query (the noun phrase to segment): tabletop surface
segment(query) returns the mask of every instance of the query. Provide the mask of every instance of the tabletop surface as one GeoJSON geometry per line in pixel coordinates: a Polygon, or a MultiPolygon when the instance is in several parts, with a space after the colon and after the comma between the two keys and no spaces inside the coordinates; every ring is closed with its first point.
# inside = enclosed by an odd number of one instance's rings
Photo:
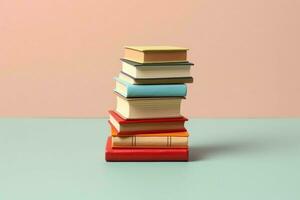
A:
{"type": "Polygon", "coordinates": [[[107,163],[104,159],[104,144],[109,131],[106,119],[0,119],[0,200],[23,199],[39,200],[56,199],[88,200],[93,199],[127,199],[134,200],[173,199],[203,199],[207,200],[222,199],[236,199],[251,200],[255,199],[290,200],[300,200],[300,119],[192,119],[187,124],[190,134],[191,162],[123,162],[107,163]]]}

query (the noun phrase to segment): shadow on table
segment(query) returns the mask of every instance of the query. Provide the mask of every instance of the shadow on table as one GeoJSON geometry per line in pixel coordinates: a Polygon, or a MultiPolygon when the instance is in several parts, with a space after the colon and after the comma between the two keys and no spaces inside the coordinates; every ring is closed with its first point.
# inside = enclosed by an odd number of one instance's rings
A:
{"type": "Polygon", "coordinates": [[[296,137],[279,137],[261,138],[241,139],[233,141],[225,141],[221,143],[209,144],[205,144],[197,146],[191,146],[190,151],[190,161],[196,161],[210,159],[214,157],[225,155],[249,154],[250,153],[263,153],[272,151],[284,148],[284,149],[291,148],[295,147],[300,145],[300,140],[299,135],[296,137]]]}
{"type": "Polygon", "coordinates": [[[247,151],[252,151],[255,146],[257,145],[251,146],[249,146],[249,144],[228,143],[226,144],[216,144],[206,145],[192,146],[190,150],[190,159],[191,161],[204,160],[212,157],[221,155],[226,154],[232,154],[239,153],[247,151]]]}

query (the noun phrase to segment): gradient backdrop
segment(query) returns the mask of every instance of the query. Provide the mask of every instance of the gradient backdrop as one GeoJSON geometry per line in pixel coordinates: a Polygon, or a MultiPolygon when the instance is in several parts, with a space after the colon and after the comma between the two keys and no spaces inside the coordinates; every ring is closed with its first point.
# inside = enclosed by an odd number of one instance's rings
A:
{"type": "Polygon", "coordinates": [[[296,0],[199,0],[171,1],[153,0],[149,1],[133,0],[120,1],[106,0],[76,0],[72,1],[60,0],[33,0],[29,1],[0,0],[0,116],[37,116],[98,117],[107,115],[107,110],[115,106],[115,98],[112,92],[114,85],[113,77],[120,71],[119,59],[122,55],[124,45],[176,45],[190,48],[188,59],[196,64],[192,72],[195,79],[195,83],[189,86],[188,97],[183,106],[183,113],[188,116],[211,117],[300,117],[300,1],[296,0]]]}

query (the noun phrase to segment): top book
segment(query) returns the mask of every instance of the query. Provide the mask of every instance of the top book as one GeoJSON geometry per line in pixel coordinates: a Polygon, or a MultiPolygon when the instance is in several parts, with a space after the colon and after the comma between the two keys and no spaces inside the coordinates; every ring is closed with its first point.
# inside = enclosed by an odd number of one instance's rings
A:
{"type": "Polygon", "coordinates": [[[130,60],[133,61],[140,63],[155,63],[174,62],[187,62],[187,48],[178,47],[172,46],[125,46],[125,52],[124,59],[130,60]]]}

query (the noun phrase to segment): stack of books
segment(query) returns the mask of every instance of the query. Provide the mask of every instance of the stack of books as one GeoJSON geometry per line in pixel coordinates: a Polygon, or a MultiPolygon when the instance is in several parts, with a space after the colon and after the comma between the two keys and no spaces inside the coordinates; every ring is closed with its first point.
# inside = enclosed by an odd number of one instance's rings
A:
{"type": "Polygon", "coordinates": [[[105,157],[107,161],[188,161],[189,153],[188,138],[189,134],[184,125],[187,119],[181,115],[180,111],[181,103],[187,93],[187,88],[186,83],[192,83],[193,79],[190,74],[190,69],[193,64],[187,61],[187,48],[168,46],[127,46],[125,49],[125,56],[121,59],[122,65],[122,70],[116,79],[116,86],[114,91],[117,99],[116,109],[109,111],[109,124],[111,128],[111,135],[107,140],[105,157]]]}

